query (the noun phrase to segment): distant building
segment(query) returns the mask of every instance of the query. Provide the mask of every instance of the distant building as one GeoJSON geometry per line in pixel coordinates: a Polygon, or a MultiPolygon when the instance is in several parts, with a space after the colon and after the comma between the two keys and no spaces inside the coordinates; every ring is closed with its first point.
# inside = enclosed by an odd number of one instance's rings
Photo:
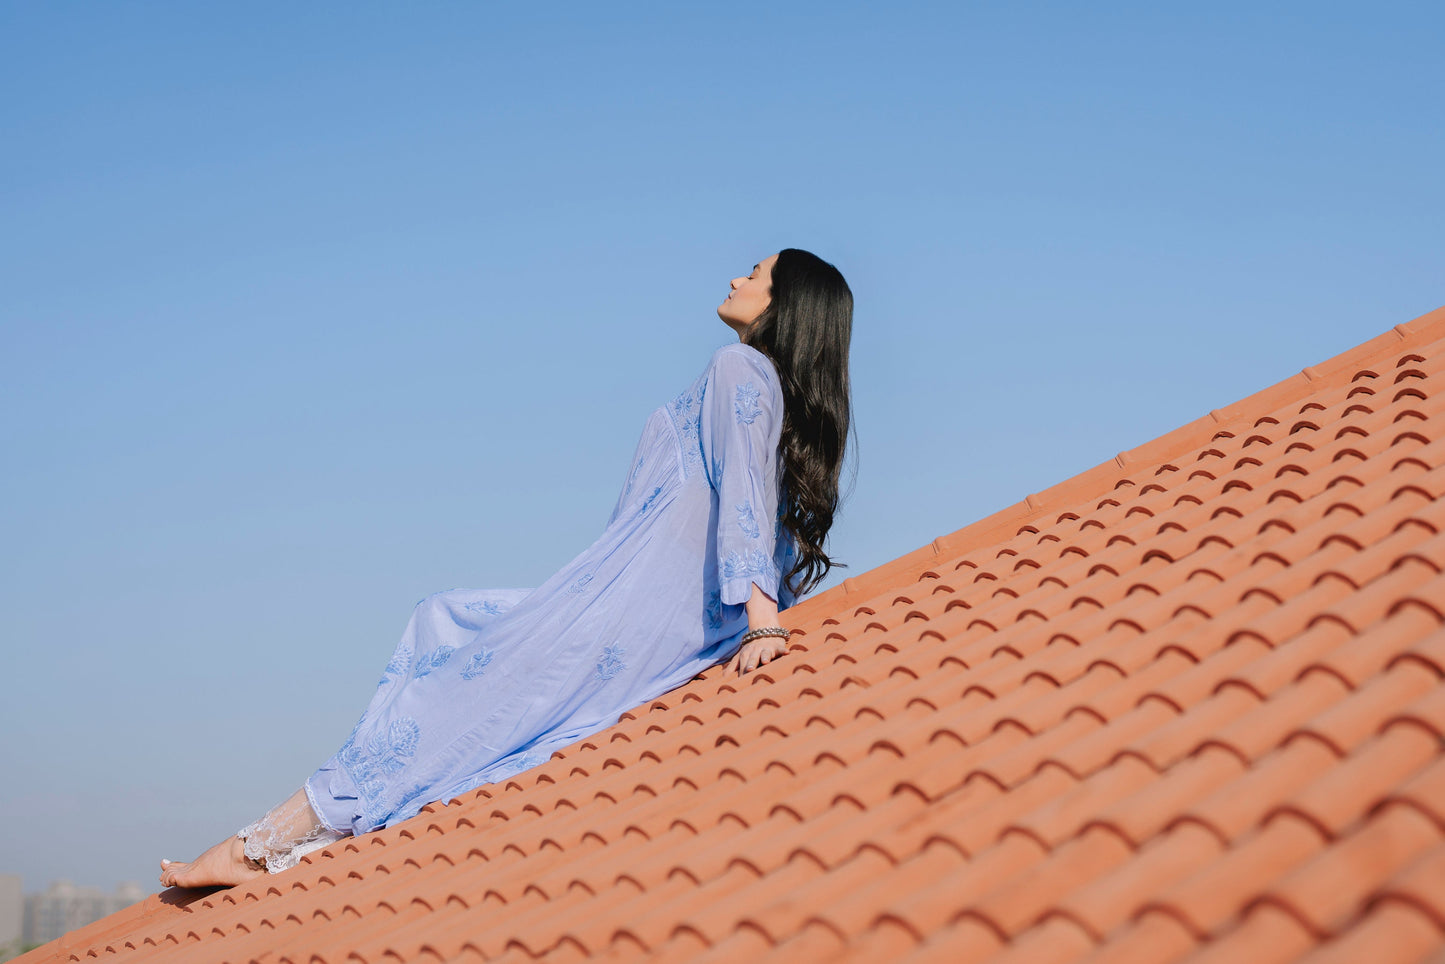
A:
{"type": "Polygon", "coordinates": [[[25,896],[22,936],[25,944],[42,944],[56,939],[68,932],[82,927],[143,899],[147,894],[138,884],[131,882],[123,883],[110,895],[95,887],[78,887],[68,881],[54,881],[45,892],[25,896]]]}
{"type": "Polygon", "coordinates": [[[23,896],[21,879],[18,875],[0,874],[0,960],[4,960],[11,953],[17,952],[22,947],[23,896]]]}

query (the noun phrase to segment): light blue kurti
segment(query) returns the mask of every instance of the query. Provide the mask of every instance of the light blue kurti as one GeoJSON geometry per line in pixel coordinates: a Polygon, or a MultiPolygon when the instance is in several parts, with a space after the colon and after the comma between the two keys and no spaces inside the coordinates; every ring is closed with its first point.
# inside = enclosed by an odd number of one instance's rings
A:
{"type": "Polygon", "coordinates": [[[620,497],[599,540],[536,590],[455,590],[438,593],[419,602],[370,704],[345,745],[305,783],[312,806],[331,830],[362,833],[409,818],[430,801],[444,800],[539,764],[554,751],[613,724],[623,712],[673,689],[734,653],[747,622],[743,605],[755,584],[786,608],[794,599],[780,577],[794,564],[792,540],[779,530],[779,443],[784,401],[776,372],[766,355],[736,343],[719,349],[694,384],[648,418],[620,497]]]}

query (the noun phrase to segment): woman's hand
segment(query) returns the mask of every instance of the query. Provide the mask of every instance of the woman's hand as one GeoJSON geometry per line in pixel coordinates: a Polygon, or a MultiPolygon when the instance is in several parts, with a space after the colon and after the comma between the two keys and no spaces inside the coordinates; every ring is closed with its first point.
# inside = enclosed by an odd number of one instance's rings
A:
{"type": "Polygon", "coordinates": [[[726,672],[735,672],[740,676],[786,653],[788,649],[787,639],[780,636],[766,636],[751,641],[741,647],[728,665],[726,672]]]}
{"type": "MultiPolygon", "coordinates": [[[[741,646],[724,673],[736,671],[738,677],[788,652],[788,639],[782,636],[765,636],[753,640],[741,646]]],[[[776,601],[754,583],[746,608],[749,630],[779,626],[779,615],[776,601]]]]}

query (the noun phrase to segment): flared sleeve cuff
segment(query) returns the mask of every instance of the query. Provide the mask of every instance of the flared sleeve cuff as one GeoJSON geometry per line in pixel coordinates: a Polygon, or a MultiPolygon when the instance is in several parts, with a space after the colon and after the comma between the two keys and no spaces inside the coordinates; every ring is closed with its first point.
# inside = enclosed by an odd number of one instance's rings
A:
{"type": "Polygon", "coordinates": [[[757,549],[745,553],[731,552],[722,560],[720,570],[720,595],[723,603],[731,605],[743,605],[750,599],[755,584],[775,602],[779,602],[780,571],[771,558],[757,549]]]}

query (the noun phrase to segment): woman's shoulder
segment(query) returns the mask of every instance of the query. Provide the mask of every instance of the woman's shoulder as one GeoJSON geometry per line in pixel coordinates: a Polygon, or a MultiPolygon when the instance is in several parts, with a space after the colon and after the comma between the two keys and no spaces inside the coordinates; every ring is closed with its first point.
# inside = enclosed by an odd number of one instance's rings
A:
{"type": "Polygon", "coordinates": [[[737,342],[726,344],[715,350],[709,362],[707,371],[709,376],[719,375],[731,381],[758,376],[762,377],[773,387],[778,387],[778,378],[775,366],[769,357],[752,346],[737,342]]]}

